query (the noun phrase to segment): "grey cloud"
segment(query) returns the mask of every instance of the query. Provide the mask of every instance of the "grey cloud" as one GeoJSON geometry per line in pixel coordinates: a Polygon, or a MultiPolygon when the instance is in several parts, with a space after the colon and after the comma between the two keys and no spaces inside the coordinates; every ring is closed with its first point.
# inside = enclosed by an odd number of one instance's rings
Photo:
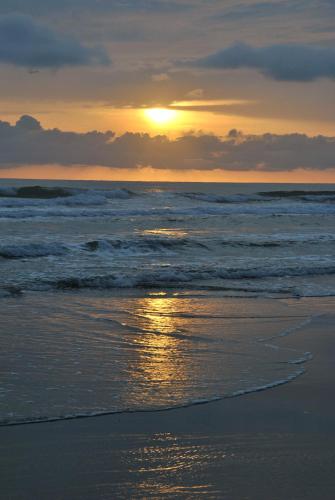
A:
{"type": "Polygon", "coordinates": [[[220,51],[195,61],[191,64],[196,66],[217,69],[230,69],[247,68],[256,69],[265,75],[277,80],[288,81],[312,81],[320,77],[335,78],[335,49],[331,48],[300,44],[284,44],[261,47],[253,47],[244,43],[237,43],[229,47],[220,51]]]}
{"type": "Polygon", "coordinates": [[[262,18],[290,14],[299,13],[306,8],[307,3],[310,8],[312,3],[305,0],[288,0],[290,1],[272,2],[264,1],[266,2],[246,3],[241,3],[233,7],[226,10],[218,15],[219,19],[233,21],[237,21],[248,18],[262,18]]]}
{"type": "Polygon", "coordinates": [[[92,12],[129,11],[163,12],[183,10],[189,9],[193,4],[197,4],[197,0],[191,2],[188,0],[183,1],[179,0],[100,0],[98,1],[86,0],[1,0],[0,12],[11,12],[15,11],[27,13],[27,14],[34,13],[45,13],[61,11],[68,11],[77,9],[79,13],[82,9],[88,9],[92,12]]]}
{"type": "Polygon", "coordinates": [[[2,168],[24,164],[100,165],[110,167],[119,167],[132,168],[142,165],[158,168],[212,169],[282,171],[293,170],[301,167],[308,169],[321,169],[335,168],[335,137],[318,136],[312,137],[300,134],[276,135],[272,134],[256,135],[245,135],[234,130],[223,138],[208,134],[190,134],[174,139],[163,136],[152,137],[147,134],[129,133],[117,136],[111,131],[102,133],[95,131],[86,133],[64,132],[57,129],[49,130],[43,129],[37,120],[29,116],[23,116],[14,126],[0,120],[0,148],[1,152],[0,163],[2,168]]]}
{"type": "Polygon", "coordinates": [[[109,59],[107,53],[101,48],[84,46],[76,40],[61,34],[56,33],[48,27],[36,21],[31,17],[19,14],[8,14],[0,17],[0,62],[17,66],[40,68],[59,68],[65,66],[75,66],[97,64],[109,64],[109,59]]]}
{"type": "Polygon", "coordinates": [[[32,117],[28,115],[23,115],[16,123],[16,127],[17,129],[30,130],[42,130],[42,127],[39,121],[32,117]]]}

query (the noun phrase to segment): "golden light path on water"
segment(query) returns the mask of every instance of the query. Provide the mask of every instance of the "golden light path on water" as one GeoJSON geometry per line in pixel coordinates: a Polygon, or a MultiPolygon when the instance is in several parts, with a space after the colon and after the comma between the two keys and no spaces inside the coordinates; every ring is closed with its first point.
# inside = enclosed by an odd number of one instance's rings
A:
{"type": "Polygon", "coordinates": [[[185,236],[189,233],[188,232],[183,230],[164,228],[160,228],[162,229],[155,229],[145,230],[141,232],[141,234],[146,235],[160,236],[164,236],[174,238],[180,238],[185,236]]]}
{"type": "Polygon", "coordinates": [[[157,384],[161,386],[165,384],[169,386],[173,380],[180,380],[188,376],[185,372],[185,365],[181,347],[182,341],[173,334],[178,330],[178,319],[176,316],[178,309],[179,303],[178,299],[165,297],[165,293],[158,293],[155,295],[139,299],[135,301],[133,313],[137,319],[137,326],[147,333],[137,336],[135,342],[140,349],[138,349],[139,357],[137,361],[135,373],[137,373],[139,378],[146,382],[150,381],[149,387],[154,389],[157,384]]]}

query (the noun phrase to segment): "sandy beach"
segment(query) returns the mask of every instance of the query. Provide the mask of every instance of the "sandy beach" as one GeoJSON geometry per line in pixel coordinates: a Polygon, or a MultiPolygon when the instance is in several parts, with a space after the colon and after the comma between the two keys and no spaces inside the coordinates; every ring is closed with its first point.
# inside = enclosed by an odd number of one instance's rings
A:
{"type": "Polygon", "coordinates": [[[333,364],[335,351],[334,328],[334,316],[327,314],[317,318],[292,336],[280,338],[278,345],[298,348],[301,344],[313,353],[313,359],[306,366],[306,373],[294,381],[275,388],[239,397],[169,411],[123,414],[55,422],[0,427],[1,483],[1,499],[171,498],[281,499],[333,499],[335,495],[335,437],[334,428],[335,406],[331,397],[334,389],[333,364]]]}

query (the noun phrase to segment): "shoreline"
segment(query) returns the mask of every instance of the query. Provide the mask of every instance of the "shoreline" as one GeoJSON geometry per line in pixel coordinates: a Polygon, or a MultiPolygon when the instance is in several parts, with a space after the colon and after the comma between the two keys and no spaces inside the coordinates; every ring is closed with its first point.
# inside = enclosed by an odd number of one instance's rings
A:
{"type": "Polygon", "coordinates": [[[302,345],[313,353],[314,358],[308,362],[306,373],[291,382],[273,388],[244,395],[167,411],[137,412],[41,423],[0,427],[0,455],[2,495],[4,499],[63,498],[166,498],[293,499],[331,499],[335,497],[334,465],[335,461],[335,431],[333,427],[335,406],[331,398],[333,387],[332,370],[335,351],[335,341],[332,337],[334,316],[327,314],[317,318],[293,335],[277,339],[281,346],[298,347],[302,345]]]}
{"type": "MultiPolygon", "coordinates": [[[[301,372],[293,375],[289,378],[273,382],[266,385],[239,391],[230,395],[224,396],[219,396],[206,400],[192,401],[183,405],[150,409],[140,409],[100,412],[89,414],[77,414],[69,416],[51,417],[50,418],[22,421],[16,421],[0,423],[0,428],[5,427],[19,426],[39,424],[45,424],[73,420],[77,420],[103,417],[118,416],[132,414],[151,414],[159,412],[167,412],[186,409],[202,405],[205,405],[220,401],[246,396],[251,394],[266,391],[290,383],[294,381],[305,373],[305,370],[301,370],[301,372]]],[[[301,361],[300,360],[291,364],[303,364],[314,358],[312,356],[301,361]]]]}

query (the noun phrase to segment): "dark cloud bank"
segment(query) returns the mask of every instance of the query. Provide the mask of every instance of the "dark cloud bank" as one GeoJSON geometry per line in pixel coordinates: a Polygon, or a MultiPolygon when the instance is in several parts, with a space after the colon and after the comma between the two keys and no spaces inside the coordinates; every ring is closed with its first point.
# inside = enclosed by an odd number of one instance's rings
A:
{"type": "Polygon", "coordinates": [[[102,133],[95,131],[86,133],[64,132],[57,129],[49,130],[43,129],[38,121],[29,116],[22,116],[14,126],[0,120],[0,167],[6,168],[10,166],[35,164],[90,165],[131,168],[139,166],[151,166],[157,168],[215,169],[280,171],[291,170],[302,167],[309,169],[326,169],[335,167],[335,137],[316,136],[312,138],[302,134],[276,135],[271,134],[257,135],[245,135],[233,129],[226,137],[221,138],[214,135],[197,135],[189,134],[173,140],[165,136],[152,137],[147,134],[129,133],[117,136],[111,131],[102,133]]]}
{"type": "Polygon", "coordinates": [[[18,14],[9,14],[0,16],[0,63],[2,63],[31,68],[59,68],[65,66],[75,66],[97,64],[109,64],[109,59],[107,54],[102,48],[96,47],[88,47],[83,45],[79,42],[72,38],[55,32],[48,27],[36,21],[29,16],[18,14]]]}
{"type": "Polygon", "coordinates": [[[218,52],[192,62],[191,64],[196,66],[217,69],[229,69],[248,68],[255,69],[267,76],[276,80],[289,81],[298,81],[302,82],[312,81],[318,78],[335,78],[335,49],[333,48],[299,44],[282,44],[259,47],[253,47],[247,44],[241,42],[230,46],[218,52]]]}

